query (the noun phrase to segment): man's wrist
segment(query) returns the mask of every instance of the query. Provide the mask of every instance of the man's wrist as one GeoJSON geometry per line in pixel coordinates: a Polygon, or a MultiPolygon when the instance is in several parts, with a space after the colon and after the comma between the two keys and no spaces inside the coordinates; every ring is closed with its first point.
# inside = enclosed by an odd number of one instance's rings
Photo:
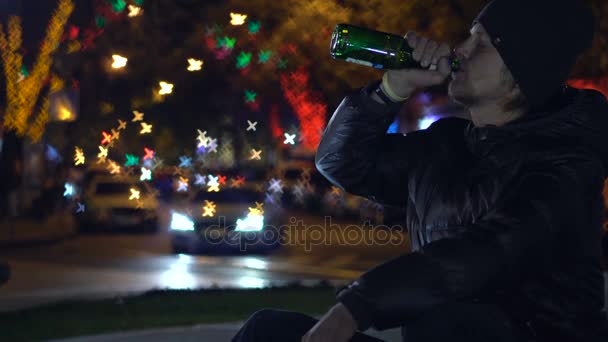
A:
{"type": "Polygon", "coordinates": [[[410,98],[412,93],[415,92],[412,90],[405,91],[405,96],[401,90],[398,94],[391,86],[388,79],[388,72],[385,72],[382,78],[382,81],[379,88],[392,102],[396,103],[403,102],[410,98]]]}
{"type": "Polygon", "coordinates": [[[352,315],[346,306],[345,307],[342,303],[338,303],[331,308],[331,311],[336,314],[337,314],[339,319],[341,323],[346,325],[348,328],[353,330],[354,331],[358,330],[357,329],[357,323],[352,315]]]}

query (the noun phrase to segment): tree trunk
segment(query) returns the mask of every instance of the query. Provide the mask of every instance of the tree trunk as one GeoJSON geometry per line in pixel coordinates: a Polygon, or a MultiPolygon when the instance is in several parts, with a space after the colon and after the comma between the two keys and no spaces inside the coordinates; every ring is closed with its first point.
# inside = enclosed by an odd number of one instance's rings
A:
{"type": "Polygon", "coordinates": [[[23,160],[23,138],[18,136],[14,130],[4,132],[2,148],[2,151],[0,155],[0,175],[2,178],[0,181],[0,202],[2,205],[0,216],[4,218],[11,214],[10,209],[14,203],[9,203],[11,193],[18,190],[22,184],[23,160]]]}

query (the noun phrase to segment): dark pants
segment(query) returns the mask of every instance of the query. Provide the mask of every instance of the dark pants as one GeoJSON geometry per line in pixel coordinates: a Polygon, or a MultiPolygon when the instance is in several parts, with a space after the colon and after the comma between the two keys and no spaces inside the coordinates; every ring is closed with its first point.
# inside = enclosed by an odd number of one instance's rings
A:
{"type": "MultiPolygon", "coordinates": [[[[529,342],[534,341],[529,335],[513,325],[499,307],[487,304],[458,303],[437,307],[402,329],[403,342],[461,342],[529,342]]],[[[235,336],[231,342],[273,342],[277,341],[286,342],[300,342],[303,335],[316,324],[317,320],[312,317],[296,312],[268,309],[264,309],[256,312],[251,316],[235,336]]],[[[361,333],[357,333],[350,341],[355,342],[378,342],[382,340],[361,333]]]]}

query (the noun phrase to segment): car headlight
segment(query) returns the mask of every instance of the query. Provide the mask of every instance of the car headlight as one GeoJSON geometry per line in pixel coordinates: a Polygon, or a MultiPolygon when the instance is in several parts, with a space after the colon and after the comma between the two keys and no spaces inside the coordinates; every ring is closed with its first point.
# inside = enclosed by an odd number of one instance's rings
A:
{"type": "Polygon", "coordinates": [[[264,219],[263,215],[254,215],[248,214],[245,218],[241,219],[237,219],[235,231],[261,231],[264,226],[264,219]]]}
{"type": "Polygon", "coordinates": [[[175,212],[173,212],[171,217],[170,228],[171,230],[188,231],[193,231],[195,230],[194,223],[189,217],[183,214],[175,212]]]}

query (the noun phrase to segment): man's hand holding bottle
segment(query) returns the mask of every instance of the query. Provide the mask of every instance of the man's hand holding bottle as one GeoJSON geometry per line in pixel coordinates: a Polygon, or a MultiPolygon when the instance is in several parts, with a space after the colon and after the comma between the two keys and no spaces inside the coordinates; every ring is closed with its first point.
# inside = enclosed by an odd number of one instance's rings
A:
{"type": "Polygon", "coordinates": [[[449,59],[452,55],[452,50],[447,44],[443,43],[442,44],[424,37],[417,36],[415,32],[411,31],[404,35],[408,43],[413,49],[413,58],[418,62],[420,62],[422,67],[427,68],[433,65],[437,66],[435,70],[425,69],[400,69],[386,70],[381,87],[385,94],[394,100],[398,101],[406,99],[413,94],[416,90],[441,84],[449,77],[452,71],[450,66],[449,59]]]}

